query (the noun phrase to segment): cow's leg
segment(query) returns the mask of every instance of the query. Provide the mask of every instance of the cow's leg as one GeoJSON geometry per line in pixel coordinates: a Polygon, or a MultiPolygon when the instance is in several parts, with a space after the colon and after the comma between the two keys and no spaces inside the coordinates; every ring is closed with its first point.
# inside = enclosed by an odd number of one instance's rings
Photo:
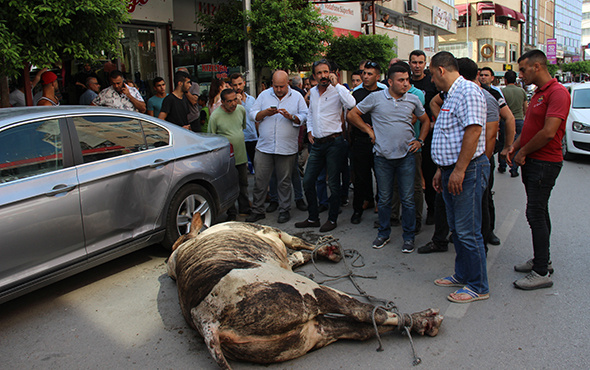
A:
{"type": "MultiPolygon", "coordinates": [[[[354,298],[328,287],[321,286],[313,290],[317,300],[319,309],[322,314],[334,313],[341,314],[353,320],[363,323],[372,323],[374,306],[366,303],[361,302],[354,298]]],[[[425,335],[436,336],[443,319],[438,310],[431,309],[409,315],[403,317],[403,323],[400,323],[400,316],[391,312],[378,309],[374,316],[376,325],[389,325],[396,326],[399,324],[406,326],[411,326],[411,330],[421,335],[425,335]]]]}
{"type": "MultiPolygon", "coordinates": [[[[286,247],[292,250],[298,251],[305,250],[310,251],[314,251],[316,246],[307,242],[300,238],[296,237],[284,232],[277,230],[279,233],[279,237],[286,247]]],[[[335,245],[323,245],[316,251],[316,255],[325,259],[327,259],[333,262],[339,262],[342,258],[339,247],[335,245]]],[[[308,257],[304,263],[309,261],[311,257],[308,257]]]]}
{"type": "MultiPolygon", "coordinates": [[[[315,328],[316,344],[313,349],[317,349],[325,346],[337,340],[342,339],[356,340],[363,341],[375,337],[375,330],[372,324],[346,320],[341,320],[319,316],[314,320],[316,321],[315,328]]],[[[387,332],[395,330],[398,326],[390,325],[378,325],[378,330],[379,334],[383,334],[387,332]]]]}
{"type": "Polygon", "coordinates": [[[196,314],[193,310],[192,315],[193,321],[198,330],[204,339],[206,345],[211,355],[217,363],[220,368],[226,370],[231,370],[231,366],[230,366],[222,352],[219,334],[219,322],[206,322],[196,317],[196,314]]]}

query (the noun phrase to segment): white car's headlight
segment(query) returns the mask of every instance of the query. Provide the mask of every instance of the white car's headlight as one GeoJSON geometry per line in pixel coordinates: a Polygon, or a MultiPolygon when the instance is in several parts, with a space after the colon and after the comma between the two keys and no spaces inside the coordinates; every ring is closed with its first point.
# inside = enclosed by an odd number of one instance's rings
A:
{"type": "Polygon", "coordinates": [[[585,133],[590,133],[590,125],[588,124],[577,121],[573,121],[573,130],[574,132],[585,133]]]}

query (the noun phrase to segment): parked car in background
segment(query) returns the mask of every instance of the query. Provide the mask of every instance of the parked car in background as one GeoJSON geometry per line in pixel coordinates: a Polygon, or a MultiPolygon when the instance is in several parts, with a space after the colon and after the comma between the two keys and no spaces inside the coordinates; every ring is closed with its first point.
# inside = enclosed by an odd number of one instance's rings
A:
{"type": "Polygon", "coordinates": [[[47,108],[37,107],[0,109],[0,236],[0,303],[157,242],[169,248],[180,235],[187,232],[194,213],[199,212],[205,225],[209,225],[237,199],[239,189],[232,148],[226,138],[215,135],[194,133],[159,119],[133,112],[97,107],[65,106],[47,108]]]}
{"type": "Polygon", "coordinates": [[[590,83],[582,83],[580,84],[572,84],[567,87],[571,95],[571,105],[569,115],[566,123],[565,134],[562,141],[562,148],[564,159],[568,160],[572,159],[572,155],[579,154],[590,155],[590,83]]]}

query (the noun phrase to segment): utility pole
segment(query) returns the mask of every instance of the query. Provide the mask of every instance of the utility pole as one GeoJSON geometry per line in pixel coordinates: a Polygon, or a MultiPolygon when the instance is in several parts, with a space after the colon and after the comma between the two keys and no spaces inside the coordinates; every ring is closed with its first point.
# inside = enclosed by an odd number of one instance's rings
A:
{"type": "MultiPolygon", "coordinates": [[[[252,46],[251,41],[248,35],[249,35],[250,24],[246,24],[246,35],[247,35],[245,52],[246,70],[246,82],[248,93],[252,96],[256,96],[256,83],[254,66],[252,46]]],[[[244,0],[243,5],[245,13],[250,12],[251,8],[251,0],[244,0]]]]}

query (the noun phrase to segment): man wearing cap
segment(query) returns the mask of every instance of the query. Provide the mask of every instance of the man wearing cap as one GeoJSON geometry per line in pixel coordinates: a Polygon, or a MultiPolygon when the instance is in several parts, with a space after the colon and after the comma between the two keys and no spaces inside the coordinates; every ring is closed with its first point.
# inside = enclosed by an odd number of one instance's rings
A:
{"type": "Polygon", "coordinates": [[[48,71],[43,73],[41,77],[41,81],[43,88],[42,96],[37,103],[37,106],[59,106],[59,100],[56,96],[55,92],[60,88],[57,81],[57,75],[52,72],[48,71]]]}
{"type": "Polygon", "coordinates": [[[123,77],[123,73],[117,69],[109,73],[111,86],[101,91],[96,98],[92,101],[91,105],[102,106],[132,111],[137,111],[141,113],[146,113],[146,104],[138,90],[136,88],[126,85],[123,77]]]}

